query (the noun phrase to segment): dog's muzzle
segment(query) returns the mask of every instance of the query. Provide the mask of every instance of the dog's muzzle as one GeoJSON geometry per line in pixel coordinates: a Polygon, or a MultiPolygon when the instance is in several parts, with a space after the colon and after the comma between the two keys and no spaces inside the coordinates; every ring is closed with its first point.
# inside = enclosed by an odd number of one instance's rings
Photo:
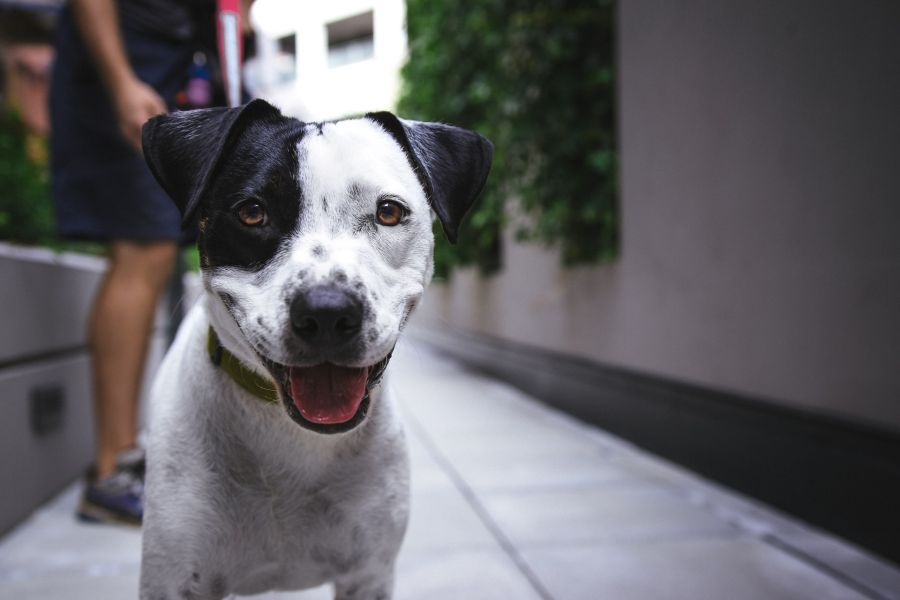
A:
{"type": "MultiPolygon", "coordinates": [[[[348,367],[326,362],[310,366],[291,366],[278,363],[256,351],[275,384],[246,366],[222,346],[214,330],[209,328],[208,352],[212,363],[227,373],[235,383],[254,396],[264,401],[275,402],[280,398],[290,417],[302,426],[320,433],[338,433],[352,430],[366,418],[371,402],[371,392],[380,384],[393,351],[376,363],[366,367],[348,367]]],[[[324,322],[331,327],[347,329],[346,323],[336,326],[344,317],[334,312],[316,315],[314,327],[322,328],[324,322]]],[[[300,322],[309,327],[308,316],[302,316],[300,322]]]]}
{"type": "Polygon", "coordinates": [[[290,328],[299,351],[301,365],[281,364],[258,352],[259,356],[277,384],[279,394],[288,413],[298,424],[321,433],[333,433],[347,431],[355,427],[365,419],[371,402],[370,393],[380,382],[391,354],[374,364],[366,366],[345,366],[354,363],[362,345],[361,335],[366,310],[364,300],[353,291],[333,283],[316,285],[299,291],[289,301],[290,328]]]}
{"type": "Polygon", "coordinates": [[[340,433],[352,430],[366,419],[371,403],[371,392],[380,384],[393,352],[370,367],[353,368],[324,363],[310,367],[290,367],[262,358],[278,385],[283,404],[290,417],[301,426],[319,433],[340,433]]]}

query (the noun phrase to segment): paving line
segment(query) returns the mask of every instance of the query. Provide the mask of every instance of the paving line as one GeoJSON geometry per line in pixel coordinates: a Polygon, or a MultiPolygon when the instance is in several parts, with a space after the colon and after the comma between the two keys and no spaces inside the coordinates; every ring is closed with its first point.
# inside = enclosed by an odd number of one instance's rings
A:
{"type": "Polygon", "coordinates": [[[814,557],[771,534],[764,534],[760,539],[767,544],[829,576],[849,588],[873,600],[897,600],[898,596],[886,596],[877,590],[872,588],[849,575],[814,557]]]}
{"type": "Polygon", "coordinates": [[[472,489],[427,433],[426,429],[418,419],[408,409],[404,409],[406,421],[414,431],[433,458],[446,473],[457,489],[461,493],[483,523],[542,600],[555,600],[554,598],[532,570],[516,547],[493,519],[472,489]]]}

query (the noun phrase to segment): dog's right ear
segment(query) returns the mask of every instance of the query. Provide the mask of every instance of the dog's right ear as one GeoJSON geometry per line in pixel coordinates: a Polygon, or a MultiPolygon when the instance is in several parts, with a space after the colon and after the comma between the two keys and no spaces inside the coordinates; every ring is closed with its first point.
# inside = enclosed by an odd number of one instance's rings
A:
{"type": "Polygon", "coordinates": [[[181,211],[183,227],[189,223],[196,211],[214,176],[218,164],[249,124],[264,120],[272,120],[282,118],[278,109],[262,100],[254,100],[242,107],[205,109],[177,112],[153,117],[144,124],[142,131],[142,143],[145,159],[152,173],[181,211]]]}

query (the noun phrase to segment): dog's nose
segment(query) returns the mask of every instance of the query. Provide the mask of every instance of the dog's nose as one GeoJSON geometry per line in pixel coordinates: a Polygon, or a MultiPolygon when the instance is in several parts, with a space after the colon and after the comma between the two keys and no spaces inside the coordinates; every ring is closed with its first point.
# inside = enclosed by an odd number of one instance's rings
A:
{"type": "Polygon", "coordinates": [[[297,295],[291,302],[290,313],[293,330],[304,341],[328,346],[344,342],[357,334],[361,330],[363,310],[361,302],[354,296],[333,286],[325,285],[314,287],[297,295]]]}

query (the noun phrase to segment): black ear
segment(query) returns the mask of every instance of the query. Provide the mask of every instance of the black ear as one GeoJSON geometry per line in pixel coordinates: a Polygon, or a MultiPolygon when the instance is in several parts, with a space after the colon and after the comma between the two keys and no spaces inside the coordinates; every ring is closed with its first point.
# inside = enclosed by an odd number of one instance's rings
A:
{"type": "Polygon", "coordinates": [[[154,117],[145,123],[142,130],[142,143],[145,159],[152,173],[181,211],[183,227],[189,223],[211,182],[219,162],[228,149],[232,147],[244,129],[250,124],[258,121],[282,118],[278,109],[261,100],[255,100],[241,107],[204,109],[171,113],[154,117]]]}
{"type": "Polygon", "coordinates": [[[437,214],[449,240],[455,243],[461,221],[484,186],[490,170],[493,152],[493,146],[489,140],[472,131],[444,124],[401,120],[389,112],[368,113],[366,117],[378,123],[392,135],[404,150],[425,191],[431,207],[437,214]]]}

